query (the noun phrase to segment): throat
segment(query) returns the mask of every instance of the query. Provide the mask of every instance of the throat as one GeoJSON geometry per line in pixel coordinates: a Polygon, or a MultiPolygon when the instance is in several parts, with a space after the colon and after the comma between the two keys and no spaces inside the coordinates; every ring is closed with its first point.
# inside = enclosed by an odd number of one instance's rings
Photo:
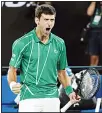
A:
{"type": "Polygon", "coordinates": [[[36,28],[36,32],[37,36],[40,40],[41,42],[45,44],[46,43],[48,42],[49,38],[48,34],[47,36],[42,33],[38,28],[36,28]]]}
{"type": "Polygon", "coordinates": [[[42,36],[40,39],[43,44],[44,42],[44,44],[48,42],[49,38],[50,37],[46,37],[42,36]]]}

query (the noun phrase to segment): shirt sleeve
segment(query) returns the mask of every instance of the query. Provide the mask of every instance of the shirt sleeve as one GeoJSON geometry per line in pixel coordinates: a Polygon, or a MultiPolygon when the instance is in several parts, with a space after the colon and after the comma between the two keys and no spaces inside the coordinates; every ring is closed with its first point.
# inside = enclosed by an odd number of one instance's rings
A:
{"type": "Polygon", "coordinates": [[[12,56],[10,60],[9,65],[15,67],[15,68],[19,68],[21,63],[21,61],[23,54],[22,56],[23,48],[23,44],[20,42],[15,41],[12,46],[12,56]]]}
{"type": "Polygon", "coordinates": [[[59,57],[58,64],[58,70],[62,70],[66,68],[68,66],[67,62],[66,49],[65,43],[63,41],[62,45],[61,50],[59,57]]]}

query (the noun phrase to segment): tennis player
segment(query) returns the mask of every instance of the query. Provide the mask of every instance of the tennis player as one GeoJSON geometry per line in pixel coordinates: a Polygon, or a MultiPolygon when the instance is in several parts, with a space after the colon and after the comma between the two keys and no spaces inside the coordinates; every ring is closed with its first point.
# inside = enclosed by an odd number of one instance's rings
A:
{"type": "Polygon", "coordinates": [[[59,112],[60,110],[60,106],[59,95],[57,85],[57,78],[58,78],[65,89],[66,92],[70,99],[74,101],[79,101],[74,97],[76,97],[75,93],[73,91],[72,87],[70,86],[68,77],[66,74],[65,67],[66,69],[67,63],[66,65],[67,60],[66,55],[66,49],[65,45],[64,40],[52,33],[51,32],[52,28],[54,27],[56,14],[55,8],[50,5],[45,4],[38,6],[35,11],[35,22],[37,26],[32,30],[23,36],[18,39],[13,43],[12,50],[12,56],[9,65],[8,76],[8,80],[11,90],[16,94],[20,93],[19,112],[59,112]],[[20,70],[21,84],[16,82],[16,73],[18,68],[20,68],[20,70]]]}

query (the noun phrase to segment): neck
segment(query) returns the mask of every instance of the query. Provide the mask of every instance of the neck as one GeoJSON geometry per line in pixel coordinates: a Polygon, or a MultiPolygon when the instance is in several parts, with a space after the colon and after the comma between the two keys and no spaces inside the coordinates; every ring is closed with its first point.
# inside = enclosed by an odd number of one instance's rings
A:
{"type": "Polygon", "coordinates": [[[37,37],[42,41],[40,42],[46,43],[48,41],[49,37],[50,36],[45,36],[38,27],[36,27],[36,31],[37,37]]]}

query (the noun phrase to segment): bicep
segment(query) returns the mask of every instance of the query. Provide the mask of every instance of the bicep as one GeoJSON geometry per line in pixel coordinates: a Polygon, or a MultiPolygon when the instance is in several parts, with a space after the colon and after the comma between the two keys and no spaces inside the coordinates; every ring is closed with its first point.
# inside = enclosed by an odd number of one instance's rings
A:
{"type": "Polygon", "coordinates": [[[63,86],[64,87],[68,86],[70,83],[69,84],[69,79],[67,75],[66,76],[66,71],[64,70],[59,70],[58,73],[58,78],[60,82],[63,86]]]}
{"type": "Polygon", "coordinates": [[[9,83],[13,81],[16,81],[17,75],[16,71],[18,70],[14,67],[12,66],[10,66],[8,70],[7,78],[8,82],[9,83]]]}
{"type": "Polygon", "coordinates": [[[11,76],[16,76],[17,68],[13,67],[14,66],[9,66],[8,73],[7,75],[10,77],[11,76]]]}
{"type": "Polygon", "coordinates": [[[13,67],[14,66],[9,66],[9,70],[15,72],[17,71],[17,68],[13,67]]]}

